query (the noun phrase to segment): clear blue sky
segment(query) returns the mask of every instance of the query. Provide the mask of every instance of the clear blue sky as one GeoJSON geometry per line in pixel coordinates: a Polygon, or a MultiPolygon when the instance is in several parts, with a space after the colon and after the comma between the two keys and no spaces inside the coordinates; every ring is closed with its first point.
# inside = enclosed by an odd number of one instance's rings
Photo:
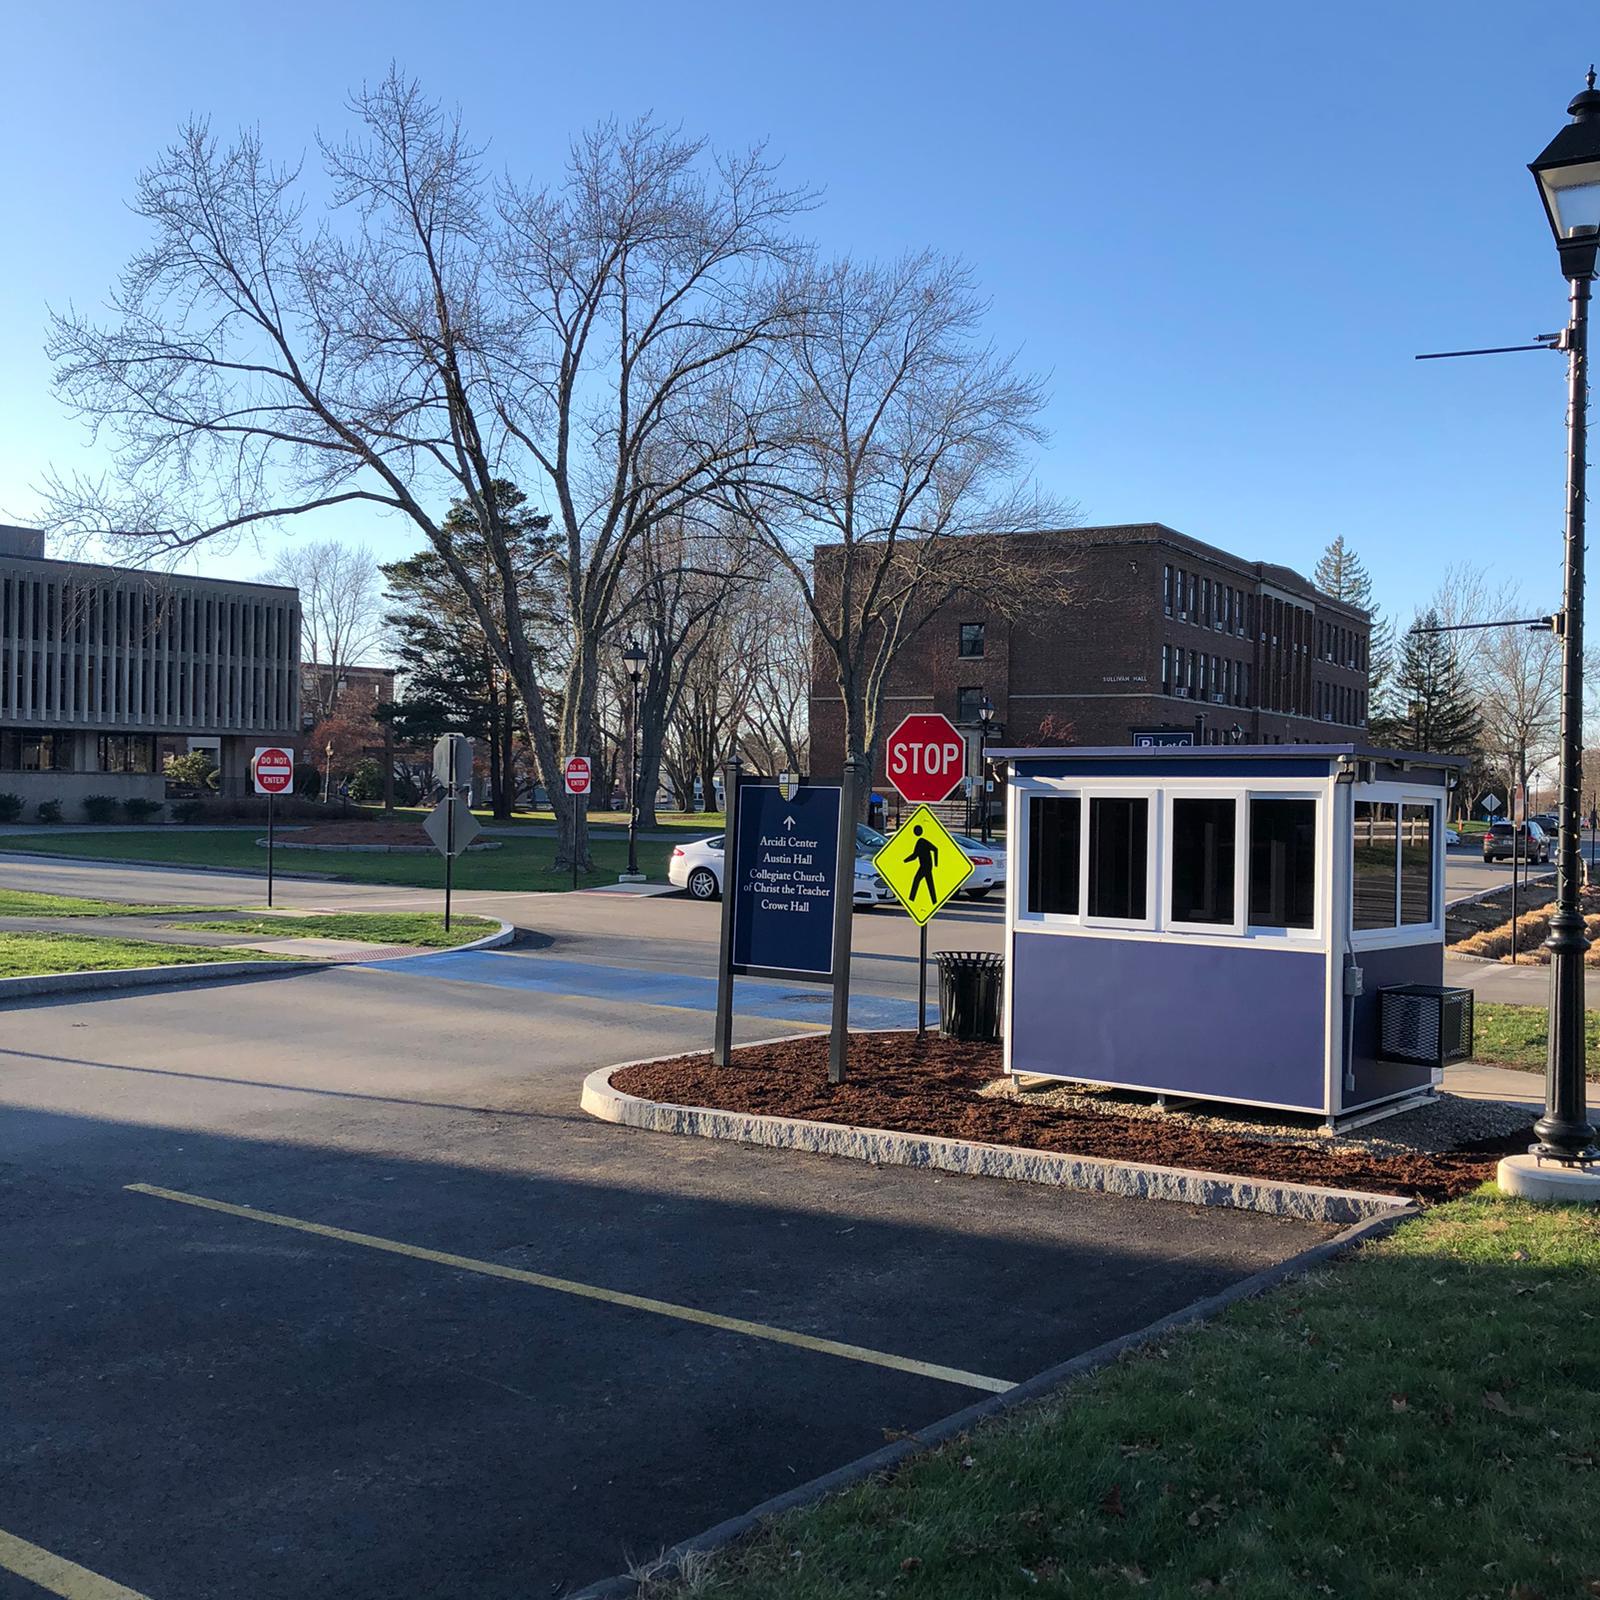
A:
{"type": "MultiPolygon", "coordinates": [[[[498,164],[555,178],[569,132],[605,115],[649,111],[724,144],[766,139],[793,176],[827,191],[813,231],[828,248],[881,256],[928,244],[969,257],[993,300],[992,333],[1049,377],[1051,442],[1039,459],[1040,478],[1097,522],[1157,519],[1245,554],[1309,569],[1329,537],[1343,531],[1368,561],[1387,609],[1406,614],[1458,558],[1496,566],[1542,608],[1559,599],[1564,366],[1554,354],[1415,364],[1414,351],[1529,340],[1564,321],[1564,288],[1526,164],[1552,135],[1600,42],[1594,5],[1467,0],[1324,4],[1068,1],[1057,4],[647,4],[565,7],[487,0],[471,8],[398,0],[213,8],[68,2],[15,13],[0,121],[0,186],[10,212],[0,322],[0,518],[28,521],[45,464],[89,465],[82,432],[55,404],[41,347],[46,303],[97,303],[140,234],[125,206],[137,172],[190,112],[210,113],[221,130],[256,120],[280,153],[344,125],[346,89],[395,60],[460,105],[498,164]]],[[[301,533],[369,540],[386,559],[415,544],[397,524],[334,512],[301,533]]],[[[268,556],[248,549],[200,561],[202,570],[254,573],[268,556]]]]}

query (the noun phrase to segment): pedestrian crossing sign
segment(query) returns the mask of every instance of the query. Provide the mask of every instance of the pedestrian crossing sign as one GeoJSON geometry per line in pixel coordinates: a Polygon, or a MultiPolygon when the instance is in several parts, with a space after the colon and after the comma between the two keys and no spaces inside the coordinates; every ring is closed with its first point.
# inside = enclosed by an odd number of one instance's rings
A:
{"type": "Polygon", "coordinates": [[[874,868],[915,921],[924,926],[944,905],[971,873],[973,865],[930,807],[921,804],[901,828],[889,838],[874,858],[874,868]]]}

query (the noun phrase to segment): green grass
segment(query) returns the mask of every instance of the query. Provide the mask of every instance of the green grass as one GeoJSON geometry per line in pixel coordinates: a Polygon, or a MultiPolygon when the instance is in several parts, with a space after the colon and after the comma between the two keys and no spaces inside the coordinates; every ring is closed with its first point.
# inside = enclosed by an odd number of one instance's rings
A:
{"type": "MultiPolygon", "coordinates": [[[[1474,1060],[1481,1064],[1543,1072],[1546,1064],[1548,1014],[1544,1006],[1476,1002],[1474,1009],[1474,1060]]],[[[1600,1011],[1591,1010],[1586,1013],[1586,1057],[1588,1078],[1600,1082],[1600,1011]]]]}
{"type": "Polygon", "coordinates": [[[0,888],[0,916],[50,916],[73,917],[179,912],[213,912],[216,907],[193,905],[163,905],[112,901],[63,896],[0,888]]]}
{"type": "Polygon", "coordinates": [[[0,933],[0,978],[47,975],[71,972],[239,960],[284,959],[253,950],[181,945],[121,938],[27,932],[0,933]]]}
{"type": "MultiPolygon", "coordinates": [[[[681,830],[687,832],[713,833],[724,828],[725,820],[722,813],[659,811],[654,824],[648,825],[650,831],[681,830]]],[[[548,810],[518,810],[508,819],[496,819],[489,808],[473,807],[473,813],[484,825],[498,828],[555,824],[554,812],[548,810]]],[[[627,829],[628,813],[624,811],[592,811],[587,815],[591,830],[627,829]]],[[[396,806],[395,815],[422,821],[429,813],[429,808],[396,806]]],[[[375,815],[381,815],[381,808],[371,807],[375,815]]]]}
{"type": "MultiPolygon", "coordinates": [[[[6,851],[35,852],[111,861],[129,861],[178,867],[229,868],[265,874],[267,852],[254,844],[255,833],[187,831],[179,827],[113,834],[68,831],[43,835],[6,835],[6,851]]],[[[435,854],[340,853],[294,849],[280,833],[275,862],[280,870],[306,872],[343,881],[443,888],[444,860],[435,854]]],[[[506,838],[498,850],[467,853],[457,859],[454,879],[456,888],[508,891],[563,890],[573,887],[570,871],[556,872],[552,865],[556,842],[553,838],[506,838]]],[[[590,841],[596,870],[579,878],[580,888],[614,882],[627,863],[626,840],[604,836],[590,841]]],[[[638,846],[639,865],[652,881],[664,882],[671,844],[644,840],[638,846]]],[[[373,842],[382,842],[381,825],[374,825],[373,842]]]]}
{"type": "MultiPolygon", "coordinates": [[[[1387,1242],[1109,1367],[1049,1400],[971,1433],[900,1471],[778,1520],[757,1540],[696,1564],[686,1580],[645,1593],[753,1600],[874,1600],[877,1596],[980,1600],[1037,1595],[1242,1600],[1328,1595],[1345,1600],[1546,1600],[1594,1594],[1600,1568],[1592,1515],[1600,1495],[1600,1424],[1592,1399],[1600,1378],[1600,1316],[1592,1289],[1600,1269],[1600,1215],[1571,1208],[1541,1209],[1482,1193],[1407,1222],[1387,1242]]],[[[1003,1344],[989,1355],[990,1370],[1009,1371],[1003,1344]]]]}
{"type": "Polygon", "coordinates": [[[445,930],[442,914],[341,913],[324,915],[276,916],[187,921],[172,924],[183,930],[236,932],[263,938],[311,937],[370,941],[376,945],[411,945],[428,948],[449,948],[471,942],[497,929],[498,922],[474,917],[452,917],[451,929],[445,930]]]}

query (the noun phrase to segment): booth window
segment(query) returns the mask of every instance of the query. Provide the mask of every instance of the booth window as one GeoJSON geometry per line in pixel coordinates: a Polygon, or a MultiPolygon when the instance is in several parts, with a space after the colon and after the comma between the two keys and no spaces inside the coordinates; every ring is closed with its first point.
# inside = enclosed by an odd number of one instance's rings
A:
{"type": "Polygon", "coordinates": [[[1031,913],[1077,915],[1079,911],[1081,820],[1080,800],[1075,797],[1033,795],[1029,802],[1029,844],[1027,910],[1031,913]]]}
{"type": "Polygon", "coordinates": [[[1402,824],[1400,844],[1400,922],[1405,925],[1430,924],[1434,921],[1433,900],[1434,863],[1433,854],[1433,830],[1434,806],[1427,804],[1405,804],[1402,808],[1402,824]]]}
{"type": "Polygon", "coordinates": [[[1398,807],[1392,802],[1356,801],[1354,809],[1354,836],[1352,862],[1353,927],[1358,930],[1389,928],[1396,926],[1398,807]]]}
{"type": "Polygon", "coordinates": [[[1311,928],[1314,924],[1316,863],[1314,800],[1253,798],[1250,803],[1249,867],[1249,922],[1252,927],[1311,928]]]}
{"type": "Polygon", "coordinates": [[[1171,880],[1171,920],[1184,923],[1232,925],[1234,921],[1234,880],[1236,805],[1232,799],[1198,798],[1176,798],[1172,805],[1171,880]]]}
{"type": "Polygon", "coordinates": [[[1147,880],[1148,799],[1109,797],[1090,800],[1088,911],[1091,916],[1123,920],[1143,920],[1147,914],[1147,880]]]}

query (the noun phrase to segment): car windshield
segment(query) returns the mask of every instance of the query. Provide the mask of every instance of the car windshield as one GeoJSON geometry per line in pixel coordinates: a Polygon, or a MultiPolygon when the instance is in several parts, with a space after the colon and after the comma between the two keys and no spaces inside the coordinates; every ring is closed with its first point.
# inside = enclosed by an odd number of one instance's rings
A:
{"type": "Polygon", "coordinates": [[[866,824],[858,823],[856,827],[857,850],[875,852],[883,847],[887,842],[887,836],[866,824]]]}

